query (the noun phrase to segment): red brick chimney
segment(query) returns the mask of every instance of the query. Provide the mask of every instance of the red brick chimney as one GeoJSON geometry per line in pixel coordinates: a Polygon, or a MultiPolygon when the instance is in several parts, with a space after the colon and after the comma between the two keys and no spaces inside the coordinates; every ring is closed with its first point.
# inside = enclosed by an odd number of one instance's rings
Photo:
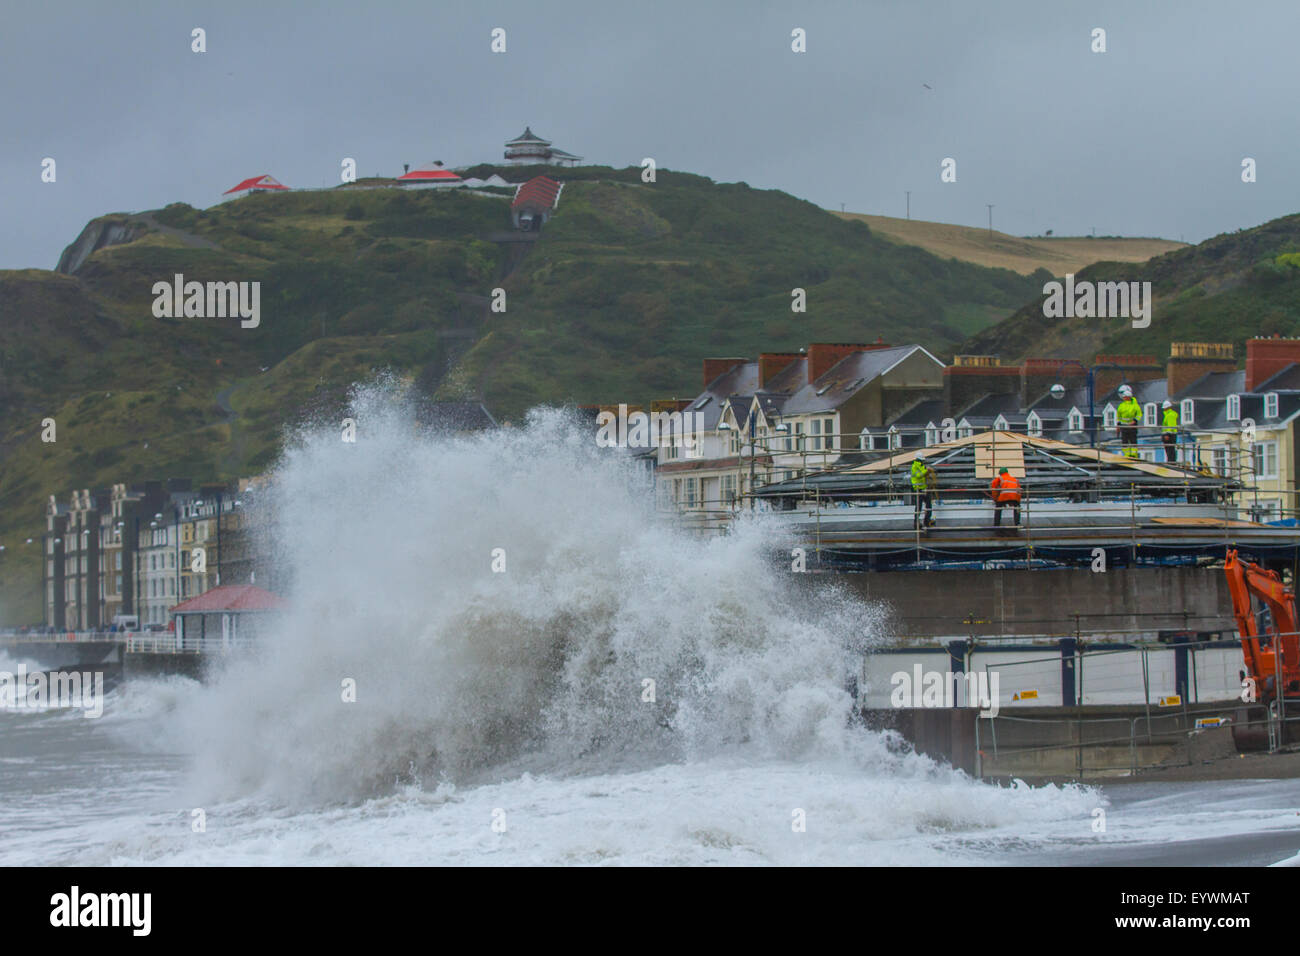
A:
{"type": "Polygon", "coordinates": [[[703,389],[707,390],[710,383],[723,374],[729,371],[738,365],[746,363],[747,359],[743,358],[705,358],[703,362],[703,389]]]}
{"type": "Polygon", "coordinates": [[[1206,373],[1234,371],[1236,367],[1233,346],[1229,343],[1175,342],[1170,345],[1170,356],[1166,367],[1167,391],[1170,396],[1177,395],[1206,373]]]}
{"type": "Polygon", "coordinates": [[[1019,370],[1020,374],[1021,405],[1026,406],[1042,397],[1055,384],[1059,383],[1068,389],[1080,386],[1085,382],[1086,372],[1077,361],[1070,359],[1048,358],[1026,358],[1019,370]]]}
{"type": "Polygon", "coordinates": [[[1291,363],[1300,362],[1300,338],[1249,338],[1246,343],[1245,384],[1246,391],[1254,391],[1259,385],[1291,363]]]}
{"type": "Polygon", "coordinates": [[[1123,384],[1157,379],[1165,376],[1165,367],[1154,356],[1123,354],[1098,354],[1094,360],[1094,365],[1109,364],[1121,366],[1120,368],[1100,369],[1095,373],[1095,393],[1098,399],[1123,384]]]}
{"type": "Polygon", "coordinates": [[[759,389],[764,388],[770,380],[779,374],[795,361],[805,357],[800,353],[761,353],[759,360],[759,389]]]}
{"type": "Polygon", "coordinates": [[[891,347],[878,339],[876,344],[837,344],[818,343],[810,345],[807,352],[808,362],[807,369],[808,383],[813,383],[842,359],[856,352],[877,350],[891,347]]]}
{"type": "Polygon", "coordinates": [[[1001,366],[998,357],[978,355],[956,355],[952,365],[944,367],[943,374],[945,415],[952,416],[986,394],[1016,394],[1020,389],[1021,368],[1014,366],[1001,366]]]}

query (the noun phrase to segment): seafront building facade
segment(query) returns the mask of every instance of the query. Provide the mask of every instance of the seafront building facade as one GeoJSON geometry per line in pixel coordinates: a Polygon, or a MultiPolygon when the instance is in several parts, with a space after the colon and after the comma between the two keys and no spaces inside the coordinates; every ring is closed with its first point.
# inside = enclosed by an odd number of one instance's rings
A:
{"type": "Polygon", "coordinates": [[[242,479],[233,487],[213,484],[194,489],[188,478],[149,482],[137,485],[115,484],[105,491],[74,490],[64,503],[51,494],[46,506],[46,531],[43,536],[44,624],[57,630],[108,630],[122,616],[138,616],[141,628],[167,626],[171,608],[222,583],[252,583],[261,562],[250,548],[245,500],[264,479],[242,479]]]}
{"type": "Polygon", "coordinates": [[[918,345],[814,343],[796,352],[761,353],[757,358],[705,358],[702,392],[678,405],[699,415],[702,429],[685,448],[676,435],[661,439],[656,462],[659,501],[687,514],[724,513],[734,508],[751,490],[896,452],[931,446],[989,431],[1004,431],[1076,444],[1090,444],[1094,433],[1101,448],[1117,451],[1118,387],[1129,384],[1143,411],[1136,453],[1143,461],[1164,463],[1167,454],[1162,423],[1163,403],[1170,401],[1181,417],[1172,457],[1200,472],[1238,479],[1244,487],[1233,494],[1234,503],[1267,522],[1297,517],[1300,460],[1295,424],[1300,420],[1300,339],[1248,339],[1244,369],[1240,369],[1231,343],[1173,343],[1166,361],[1147,355],[1098,355],[1087,365],[1075,359],[1032,357],[1010,365],[993,355],[957,355],[949,366],[918,345]]]}

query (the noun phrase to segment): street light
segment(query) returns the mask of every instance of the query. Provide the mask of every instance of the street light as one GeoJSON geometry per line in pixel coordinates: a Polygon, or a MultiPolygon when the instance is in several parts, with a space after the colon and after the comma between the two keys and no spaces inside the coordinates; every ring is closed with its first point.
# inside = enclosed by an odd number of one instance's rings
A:
{"type": "MultiPolygon", "coordinates": [[[[1089,409],[1088,418],[1090,441],[1090,447],[1097,448],[1097,431],[1095,411],[1095,371],[1101,369],[1115,369],[1122,370],[1124,366],[1112,363],[1104,363],[1085,367],[1079,360],[1064,360],[1057,369],[1058,377],[1066,367],[1073,365],[1084,371],[1086,376],[1089,409]]],[[[1058,400],[1065,395],[1065,388],[1059,382],[1051,386],[1049,391],[1053,398],[1058,400]]]]}

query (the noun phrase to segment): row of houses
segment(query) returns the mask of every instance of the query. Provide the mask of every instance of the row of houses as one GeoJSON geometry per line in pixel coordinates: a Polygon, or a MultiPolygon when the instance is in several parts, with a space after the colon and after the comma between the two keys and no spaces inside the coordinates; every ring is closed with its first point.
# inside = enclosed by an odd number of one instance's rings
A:
{"type": "MultiPolygon", "coordinates": [[[[268,496],[270,478],[261,476],[226,483],[197,484],[187,478],[112,484],[109,488],[73,490],[64,500],[51,493],[46,503],[45,533],[41,538],[45,626],[58,630],[110,630],[121,618],[134,617],[141,628],[162,629],[186,614],[210,616],[191,623],[202,632],[219,621],[227,639],[235,620],[220,616],[249,609],[250,600],[260,609],[277,603],[273,592],[283,588],[282,572],[267,555],[272,533],[257,505],[268,496]],[[195,600],[220,589],[222,595],[213,601],[195,600]]],[[[477,401],[426,402],[416,408],[417,427],[447,433],[473,432],[499,427],[488,411],[477,401]]]]}
{"type": "Polygon", "coordinates": [[[274,586],[271,569],[254,558],[248,508],[261,483],[258,479],[242,479],[233,486],[209,483],[195,488],[188,478],[130,484],[121,483],[106,490],[76,490],[63,502],[51,494],[46,505],[46,532],[42,539],[45,624],[57,630],[108,630],[119,617],[136,616],[141,627],[163,627],[169,623],[169,612],[177,605],[223,584],[252,584],[260,576],[267,586],[274,586]]]}
{"type": "Polygon", "coordinates": [[[654,460],[661,496],[685,511],[728,509],[751,489],[894,451],[928,446],[994,429],[1080,444],[1090,443],[1095,425],[1099,445],[1117,451],[1118,387],[1129,384],[1144,412],[1137,454],[1147,461],[1164,461],[1159,412],[1167,399],[1181,413],[1176,460],[1197,469],[1242,480],[1249,488],[1250,506],[1267,520],[1294,511],[1300,449],[1295,439],[1295,422],[1300,413],[1300,340],[1273,338],[1247,341],[1245,367],[1239,370],[1232,345],[1223,343],[1174,343],[1165,362],[1146,355],[1098,355],[1090,366],[1057,358],[1032,358],[1010,365],[991,355],[958,355],[949,366],[920,345],[813,344],[797,352],[763,353],[756,358],[705,358],[701,392],[693,399],[670,403],[673,411],[692,412],[692,431],[680,429],[660,442],[654,460]]]}

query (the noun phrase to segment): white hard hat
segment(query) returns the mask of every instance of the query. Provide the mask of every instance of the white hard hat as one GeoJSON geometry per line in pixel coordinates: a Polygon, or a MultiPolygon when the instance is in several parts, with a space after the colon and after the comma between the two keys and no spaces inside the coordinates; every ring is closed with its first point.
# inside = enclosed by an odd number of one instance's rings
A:
{"type": "Polygon", "coordinates": [[[1162,408],[1172,408],[1173,406],[1172,402],[1166,399],[1162,404],[1162,408]]]}
{"type": "Polygon", "coordinates": [[[1127,385],[1121,385],[1118,391],[1120,396],[1125,397],[1131,397],[1133,393],[1132,388],[1127,385]]]}

